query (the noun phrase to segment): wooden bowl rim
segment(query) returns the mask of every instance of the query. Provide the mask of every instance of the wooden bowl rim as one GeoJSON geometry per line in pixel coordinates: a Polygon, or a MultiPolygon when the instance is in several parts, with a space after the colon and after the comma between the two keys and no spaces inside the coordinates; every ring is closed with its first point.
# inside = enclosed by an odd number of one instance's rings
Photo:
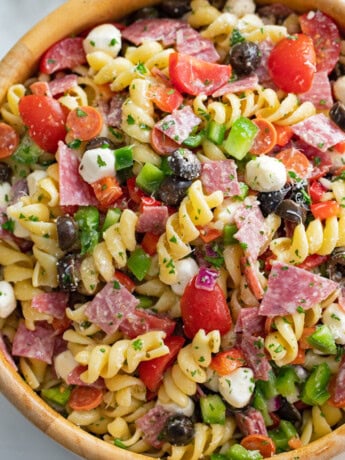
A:
{"type": "MultiPolygon", "coordinates": [[[[53,43],[69,34],[75,34],[96,24],[109,20],[119,19],[130,12],[142,7],[152,5],[160,0],[129,0],[120,2],[112,0],[69,0],[38,23],[19,40],[0,62],[0,102],[4,98],[10,85],[21,82],[28,78],[37,64],[39,56],[53,43]],[[73,18],[78,18],[77,23],[73,18]]],[[[7,360],[0,350],[0,390],[17,409],[43,432],[69,450],[87,459],[94,460],[106,460],[113,457],[119,460],[148,460],[150,457],[124,450],[102,440],[73,424],[56,412],[35,393],[7,360]]],[[[278,455],[272,458],[279,460],[296,460],[329,459],[345,450],[345,424],[329,434],[300,449],[278,455]]],[[[334,18],[343,30],[345,30],[345,0],[280,0],[279,2],[291,7],[297,11],[320,9],[334,18]]],[[[256,0],[261,4],[275,3],[275,0],[256,0]]]]}

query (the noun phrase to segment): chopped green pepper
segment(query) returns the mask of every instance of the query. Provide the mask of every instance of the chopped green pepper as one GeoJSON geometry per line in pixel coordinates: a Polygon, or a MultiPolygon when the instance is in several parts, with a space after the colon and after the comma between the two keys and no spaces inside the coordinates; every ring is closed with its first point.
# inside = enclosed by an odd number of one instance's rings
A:
{"type": "Polygon", "coordinates": [[[249,191],[249,187],[243,182],[239,182],[240,190],[240,194],[235,196],[236,199],[242,201],[247,197],[249,191]]]}
{"type": "Polygon", "coordinates": [[[86,207],[82,207],[75,213],[74,218],[77,223],[79,228],[81,248],[81,255],[91,252],[99,241],[99,234],[98,230],[99,226],[99,212],[97,208],[93,206],[88,206],[86,207]]]}
{"type": "Polygon", "coordinates": [[[263,394],[260,389],[256,388],[254,394],[253,404],[254,408],[255,408],[260,411],[263,417],[266,426],[271,426],[273,423],[272,419],[270,416],[268,409],[267,401],[264,397],[263,394]]]}
{"type": "Polygon", "coordinates": [[[211,120],[208,125],[207,130],[207,138],[211,141],[217,145],[223,144],[222,143],[224,139],[226,129],[226,125],[224,124],[217,123],[216,121],[212,120],[211,120]]]}
{"type": "Polygon", "coordinates": [[[279,393],[276,386],[276,376],[272,370],[270,370],[268,374],[269,377],[267,381],[259,380],[256,383],[256,388],[260,389],[265,399],[268,400],[278,395],[279,393]]]}
{"type": "Polygon", "coordinates": [[[288,443],[290,439],[298,437],[297,431],[292,423],[286,420],[281,420],[279,424],[278,428],[269,431],[268,434],[273,441],[276,447],[278,453],[287,451],[292,450],[288,443]]]}
{"type": "Polygon", "coordinates": [[[331,376],[331,372],[329,367],[327,363],[321,363],[315,367],[310,375],[306,381],[303,388],[301,396],[301,400],[305,403],[311,405],[321,405],[325,403],[329,398],[330,394],[327,389],[329,381],[331,376]]]}
{"type": "Polygon", "coordinates": [[[336,354],[337,350],[335,341],[329,328],[327,325],[321,325],[316,328],[315,332],[308,337],[308,342],[315,348],[319,350],[324,353],[331,354],[336,354]]]}
{"type": "Polygon", "coordinates": [[[216,394],[209,394],[211,395],[204,396],[200,398],[200,405],[202,417],[205,423],[214,424],[224,424],[226,416],[226,407],[222,400],[220,396],[216,394]]]}
{"type": "Polygon", "coordinates": [[[18,163],[25,164],[36,164],[38,159],[42,154],[46,152],[40,148],[31,138],[28,134],[25,134],[16,150],[12,156],[11,159],[18,163]]]}
{"type": "Polygon", "coordinates": [[[250,119],[240,116],[234,123],[232,127],[228,136],[223,145],[226,152],[231,156],[238,160],[242,160],[246,155],[249,151],[252,145],[254,139],[258,131],[258,128],[250,119]]]}
{"type": "Polygon", "coordinates": [[[168,157],[167,156],[163,156],[162,159],[161,163],[160,168],[166,176],[169,176],[173,174],[173,172],[169,165],[168,161],[168,157]]]}
{"type": "Polygon", "coordinates": [[[116,171],[118,171],[129,167],[133,165],[133,146],[124,146],[114,151],[115,159],[115,167],[116,171]]]}
{"type": "Polygon", "coordinates": [[[238,241],[234,236],[235,233],[237,233],[238,229],[236,225],[237,224],[226,224],[224,225],[223,234],[223,239],[224,245],[230,245],[238,243],[238,241]]]}
{"type": "Polygon", "coordinates": [[[128,260],[127,264],[129,269],[139,281],[142,281],[150,268],[151,264],[151,260],[149,256],[143,249],[139,248],[133,251],[128,260]]]}
{"type": "Polygon", "coordinates": [[[200,146],[205,137],[205,133],[203,130],[193,135],[191,135],[183,141],[183,145],[187,147],[194,148],[200,146]]]}
{"type": "Polygon", "coordinates": [[[230,460],[260,460],[264,458],[258,450],[248,450],[244,447],[239,444],[234,444],[225,454],[227,459],[230,460]]]}
{"type": "Polygon", "coordinates": [[[227,459],[226,455],[219,453],[213,453],[212,455],[211,453],[210,460],[227,460],[227,459]]]}
{"type": "Polygon", "coordinates": [[[279,369],[279,372],[276,381],[276,387],[279,393],[280,394],[285,397],[296,395],[298,390],[295,384],[299,381],[297,374],[292,366],[284,366],[279,369]]]}
{"type": "Polygon", "coordinates": [[[68,401],[70,397],[71,391],[71,386],[59,385],[58,386],[41,390],[41,392],[42,396],[50,401],[60,405],[65,406],[68,401]]]}
{"type": "Polygon", "coordinates": [[[150,163],[146,163],[141,170],[138,175],[136,179],[136,185],[143,190],[149,194],[150,194],[158,190],[159,187],[165,176],[164,172],[154,165],[150,163]]]}
{"type": "Polygon", "coordinates": [[[121,210],[118,208],[111,208],[107,210],[107,212],[102,228],[102,232],[106,231],[106,230],[114,224],[119,222],[119,221],[121,214],[121,210]]]}
{"type": "Polygon", "coordinates": [[[151,297],[143,295],[136,295],[136,297],[139,301],[139,303],[137,306],[137,308],[144,308],[142,309],[151,308],[154,304],[154,299],[151,297]]]}

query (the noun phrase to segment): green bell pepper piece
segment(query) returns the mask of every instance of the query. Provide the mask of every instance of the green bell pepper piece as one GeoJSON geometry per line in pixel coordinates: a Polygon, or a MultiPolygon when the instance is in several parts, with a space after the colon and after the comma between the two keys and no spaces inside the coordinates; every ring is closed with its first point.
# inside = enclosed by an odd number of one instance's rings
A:
{"type": "Polygon", "coordinates": [[[330,354],[336,354],[337,350],[335,341],[328,326],[326,325],[321,325],[316,328],[315,332],[308,337],[308,342],[315,348],[325,353],[330,354]]]}
{"type": "Polygon", "coordinates": [[[239,444],[234,444],[225,454],[227,459],[230,460],[259,460],[263,459],[263,458],[260,452],[256,450],[248,450],[239,444]]]}
{"type": "Polygon", "coordinates": [[[114,224],[119,222],[121,214],[121,210],[118,208],[111,208],[107,210],[107,212],[102,228],[102,232],[106,231],[106,230],[114,224]]]}
{"type": "Polygon", "coordinates": [[[288,397],[296,394],[297,392],[296,382],[299,380],[295,371],[292,366],[284,366],[279,369],[279,372],[276,381],[276,386],[278,393],[285,397],[288,397]]]}
{"type": "Polygon", "coordinates": [[[235,196],[236,199],[242,201],[247,197],[249,191],[249,187],[243,182],[239,182],[240,190],[241,190],[240,194],[235,196]]]}
{"type": "Polygon", "coordinates": [[[254,408],[261,412],[262,415],[266,426],[271,426],[273,423],[272,418],[270,417],[267,404],[267,400],[264,398],[263,394],[260,389],[256,388],[254,393],[253,404],[254,408]]]}
{"type": "Polygon", "coordinates": [[[183,141],[183,145],[190,148],[195,148],[201,145],[205,137],[205,132],[202,130],[197,133],[188,137],[183,141]]]}
{"type": "Polygon", "coordinates": [[[209,394],[211,395],[204,396],[200,398],[200,405],[202,417],[205,423],[214,424],[224,424],[226,416],[226,407],[222,400],[220,396],[216,394],[209,394]]]}
{"type": "Polygon", "coordinates": [[[277,429],[269,430],[268,435],[272,439],[276,446],[277,452],[282,452],[292,450],[288,443],[291,438],[299,437],[296,429],[292,423],[286,420],[281,420],[277,429]]]}
{"type": "Polygon", "coordinates": [[[162,159],[160,167],[161,171],[167,176],[171,176],[173,173],[173,172],[169,165],[168,161],[168,157],[167,156],[163,156],[162,159]]]}
{"type": "Polygon", "coordinates": [[[302,390],[301,399],[304,403],[311,405],[322,405],[329,399],[330,395],[328,391],[328,384],[331,376],[331,372],[329,367],[327,363],[321,363],[315,367],[310,375],[306,381],[302,390]]]}
{"type": "Polygon", "coordinates": [[[11,159],[18,163],[23,164],[27,164],[27,165],[36,163],[38,159],[45,151],[38,146],[30,137],[28,134],[25,134],[16,150],[11,157],[11,159]]]}
{"type": "Polygon", "coordinates": [[[258,131],[258,128],[250,119],[240,116],[234,123],[232,127],[228,136],[223,145],[226,152],[231,156],[238,160],[242,160],[246,155],[249,151],[252,145],[254,139],[258,131]]]}
{"type": "Polygon", "coordinates": [[[99,212],[97,208],[93,206],[88,206],[86,207],[82,207],[75,213],[74,217],[77,223],[79,228],[81,247],[81,255],[91,252],[99,241],[99,234],[98,230],[99,226],[99,212]]]}
{"type": "Polygon", "coordinates": [[[223,234],[223,239],[224,245],[230,245],[238,243],[238,241],[234,236],[235,233],[237,233],[238,229],[236,225],[237,224],[226,224],[224,225],[223,234]]]}
{"type": "Polygon", "coordinates": [[[227,459],[226,455],[219,453],[213,453],[212,455],[211,453],[210,460],[227,460],[227,459]]]}
{"type": "Polygon", "coordinates": [[[279,428],[283,433],[284,433],[288,440],[290,440],[290,439],[298,436],[298,433],[296,429],[293,424],[289,421],[281,419],[283,420],[280,421],[279,428]]]}
{"type": "Polygon", "coordinates": [[[226,125],[224,124],[217,123],[216,121],[212,120],[211,120],[208,125],[207,130],[207,138],[215,144],[217,145],[221,145],[224,139],[226,129],[226,125]]]}
{"type": "Polygon", "coordinates": [[[268,374],[269,376],[268,380],[267,381],[259,380],[256,382],[256,388],[260,390],[262,393],[265,399],[268,400],[278,395],[279,393],[276,386],[276,376],[273,371],[274,370],[270,370],[268,374]]]}
{"type": "Polygon", "coordinates": [[[146,308],[151,308],[154,304],[155,303],[153,298],[148,296],[142,295],[136,295],[136,297],[139,301],[139,303],[137,306],[137,308],[148,309],[146,308]]]}
{"type": "Polygon", "coordinates": [[[41,390],[41,395],[46,399],[59,405],[64,406],[66,405],[70,397],[71,391],[71,387],[62,385],[58,385],[58,386],[41,390]]]}
{"type": "Polygon", "coordinates": [[[116,171],[118,171],[129,167],[133,165],[133,146],[124,146],[114,151],[115,159],[115,167],[116,171]]]}
{"type": "Polygon", "coordinates": [[[157,191],[161,183],[164,179],[165,175],[163,171],[154,165],[150,163],[146,163],[141,170],[136,178],[136,185],[144,191],[149,194],[153,193],[153,192],[157,191]]]}
{"type": "Polygon", "coordinates": [[[138,248],[132,252],[128,259],[127,264],[129,269],[139,281],[142,281],[150,268],[151,264],[151,260],[149,255],[142,249],[138,248]]]}

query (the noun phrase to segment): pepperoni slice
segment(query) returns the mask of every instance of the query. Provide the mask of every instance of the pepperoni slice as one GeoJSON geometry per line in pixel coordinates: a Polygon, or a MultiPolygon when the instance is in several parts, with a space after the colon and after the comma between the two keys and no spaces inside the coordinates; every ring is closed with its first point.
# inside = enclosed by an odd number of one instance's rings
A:
{"type": "Polygon", "coordinates": [[[71,138],[75,139],[79,139],[83,141],[89,140],[98,135],[102,129],[103,123],[103,119],[100,113],[94,107],[90,106],[83,106],[72,110],[68,115],[66,122],[66,125],[69,131],[71,138]]]}
{"type": "Polygon", "coordinates": [[[93,409],[97,407],[101,404],[103,397],[103,392],[99,389],[94,387],[78,386],[73,389],[69,401],[69,405],[73,410],[82,411],[87,411],[93,409]]]}
{"type": "Polygon", "coordinates": [[[51,74],[59,70],[66,69],[70,69],[76,66],[84,64],[86,61],[86,57],[83,45],[83,38],[79,37],[72,37],[70,38],[66,38],[59,41],[52,45],[42,56],[40,62],[40,72],[47,74],[51,74]]]}
{"type": "Polygon", "coordinates": [[[6,158],[12,155],[16,149],[18,145],[19,141],[19,137],[17,133],[13,127],[5,123],[0,122],[0,158],[6,158]]]}
{"type": "Polygon", "coordinates": [[[151,144],[154,150],[159,154],[163,156],[167,156],[171,154],[180,147],[179,144],[172,140],[159,129],[155,125],[151,132],[151,144]]]}
{"type": "Polygon", "coordinates": [[[332,71],[339,58],[341,41],[339,31],[337,26],[332,19],[320,11],[313,11],[300,16],[300,22],[303,33],[310,36],[313,41],[316,54],[316,61],[317,71],[325,70],[329,73],[332,71]]]}
{"type": "Polygon", "coordinates": [[[270,152],[277,143],[277,132],[273,124],[267,120],[262,118],[258,118],[253,120],[254,124],[259,128],[259,130],[255,138],[251,147],[250,152],[254,155],[261,155],[270,152]]]}

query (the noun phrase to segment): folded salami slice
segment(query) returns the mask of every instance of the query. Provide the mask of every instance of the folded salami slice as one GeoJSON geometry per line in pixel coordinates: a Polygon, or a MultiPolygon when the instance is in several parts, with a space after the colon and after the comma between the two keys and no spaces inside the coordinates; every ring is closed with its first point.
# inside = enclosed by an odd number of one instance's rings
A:
{"type": "Polygon", "coordinates": [[[61,319],[64,318],[68,302],[68,294],[63,292],[49,292],[45,293],[41,293],[33,297],[31,306],[34,309],[42,313],[46,313],[51,315],[55,318],[61,319]]]}
{"type": "Polygon", "coordinates": [[[253,370],[255,378],[261,380],[267,381],[269,378],[269,371],[271,370],[271,366],[267,357],[265,353],[264,346],[264,342],[263,338],[259,336],[255,336],[247,333],[243,333],[240,337],[239,342],[239,346],[242,351],[248,366],[253,370]]]}
{"type": "Polygon", "coordinates": [[[33,331],[26,328],[24,322],[21,322],[14,336],[12,348],[12,353],[14,356],[18,356],[36,359],[51,364],[52,362],[52,358],[54,350],[55,340],[55,331],[51,326],[47,325],[36,324],[36,328],[33,331]]]}
{"type": "Polygon", "coordinates": [[[55,96],[59,94],[63,94],[66,91],[78,85],[77,75],[73,74],[69,74],[57,79],[52,80],[48,83],[50,91],[52,96],[55,96]]]}
{"type": "Polygon", "coordinates": [[[108,334],[111,334],[117,331],[121,323],[129,314],[134,312],[136,306],[139,302],[127,289],[117,283],[109,282],[96,295],[86,308],[85,313],[88,319],[99,327],[108,334]]]}
{"type": "Polygon", "coordinates": [[[219,161],[210,161],[202,164],[202,168],[201,181],[205,191],[208,195],[217,190],[223,191],[224,197],[228,197],[240,195],[241,191],[237,178],[237,170],[236,163],[232,160],[223,160],[219,161]]]}
{"type": "Polygon", "coordinates": [[[178,52],[190,55],[202,60],[209,62],[217,62],[220,58],[220,57],[212,41],[201,36],[199,32],[194,29],[190,27],[186,27],[178,30],[176,34],[176,48],[178,52]]]}
{"type": "Polygon", "coordinates": [[[261,412],[250,406],[247,411],[243,412],[235,412],[235,416],[238,428],[242,433],[245,436],[256,434],[267,436],[267,431],[263,417],[261,412]]]}
{"type": "Polygon", "coordinates": [[[338,287],[338,283],[298,267],[277,261],[272,263],[272,268],[268,280],[268,286],[260,306],[260,315],[273,316],[282,316],[295,313],[301,308],[306,311],[325,299],[338,287]]]}
{"type": "Polygon", "coordinates": [[[264,333],[265,318],[259,315],[259,307],[249,307],[247,308],[242,308],[239,313],[236,323],[235,329],[235,333],[244,332],[248,334],[258,336],[264,333]]]}
{"type": "Polygon", "coordinates": [[[345,140],[345,132],[341,130],[338,126],[322,113],[319,113],[308,118],[292,126],[293,132],[306,143],[324,152],[336,144],[345,140]]]}
{"type": "Polygon", "coordinates": [[[163,429],[165,425],[168,418],[172,414],[161,406],[156,406],[148,411],[146,414],[136,420],[136,424],[139,429],[143,432],[145,441],[154,447],[159,448],[163,445],[163,441],[159,440],[159,436],[163,429]]]}
{"type": "Polygon", "coordinates": [[[244,78],[240,79],[236,81],[227,83],[215,91],[212,95],[212,97],[219,97],[225,95],[225,94],[241,92],[248,90],[254,90],[258,85],[259,81],[257,73],[244,78]]]}
{"type": "Polygon", "coordinates": [[[309,101],[313,103],[317,110],[326,110],[331,108],[333,104],[333,100],[331,84],[326,71],[322,71],[315,73],[312,85],[308,92],[299,94],[298,96],[301,102],[309,101]]]}
{"type": "Polygon", "coordinates": [[[187,23],[181,20],[164,18],[160,19],[155,18],[153,19],[145,19],[137,21],[125,28],[122,32],[122,37],[138,46],[146,40],[150,40],[161,41],[164,46],[170,46],[176,43],[176,32],[181,29],[189,27],[187,23]]]}
{"type": "Polygon", "coordinates": [[[143,233],[144,232],[150,232],[157,235],[164,233],[165,229],[166,222],[168,218],[168,208],[165,206],[143,206],[143,209],[139,216],[139,218],[136,227],[136,231],[143,233]]]}
{"type": "Polygon", "coordinates": [[[335,404],[343,402],[345,398],[345,358],[343,355],[340,365],[337,376],[336,376],[334,385],[333,396],[333,400],[335,404]]]}
{"type": "Polygon", "coordinates": [[[182,144],[184,140],[188,138],[191,133],[193,129],[201,123],[201,119],[197,117],[189,106],[187,106],[179,110],[176,110],[159,121],[155,126],[158,130],[178,144],[182,144]]]}
{"type": "Polygon", "coordinates": [[[95,382],[91,384],[85,383],[85,382],[81,380],[80,376],[83,372],[87,371],[88,367],[87,366],[77,365],[68,375],[66,381],[66,383],[70,385],[87,386],[95,388],[98,388],[102,390],[105,389],[105,385],[103,377],[99,377],[95,382]]]}

